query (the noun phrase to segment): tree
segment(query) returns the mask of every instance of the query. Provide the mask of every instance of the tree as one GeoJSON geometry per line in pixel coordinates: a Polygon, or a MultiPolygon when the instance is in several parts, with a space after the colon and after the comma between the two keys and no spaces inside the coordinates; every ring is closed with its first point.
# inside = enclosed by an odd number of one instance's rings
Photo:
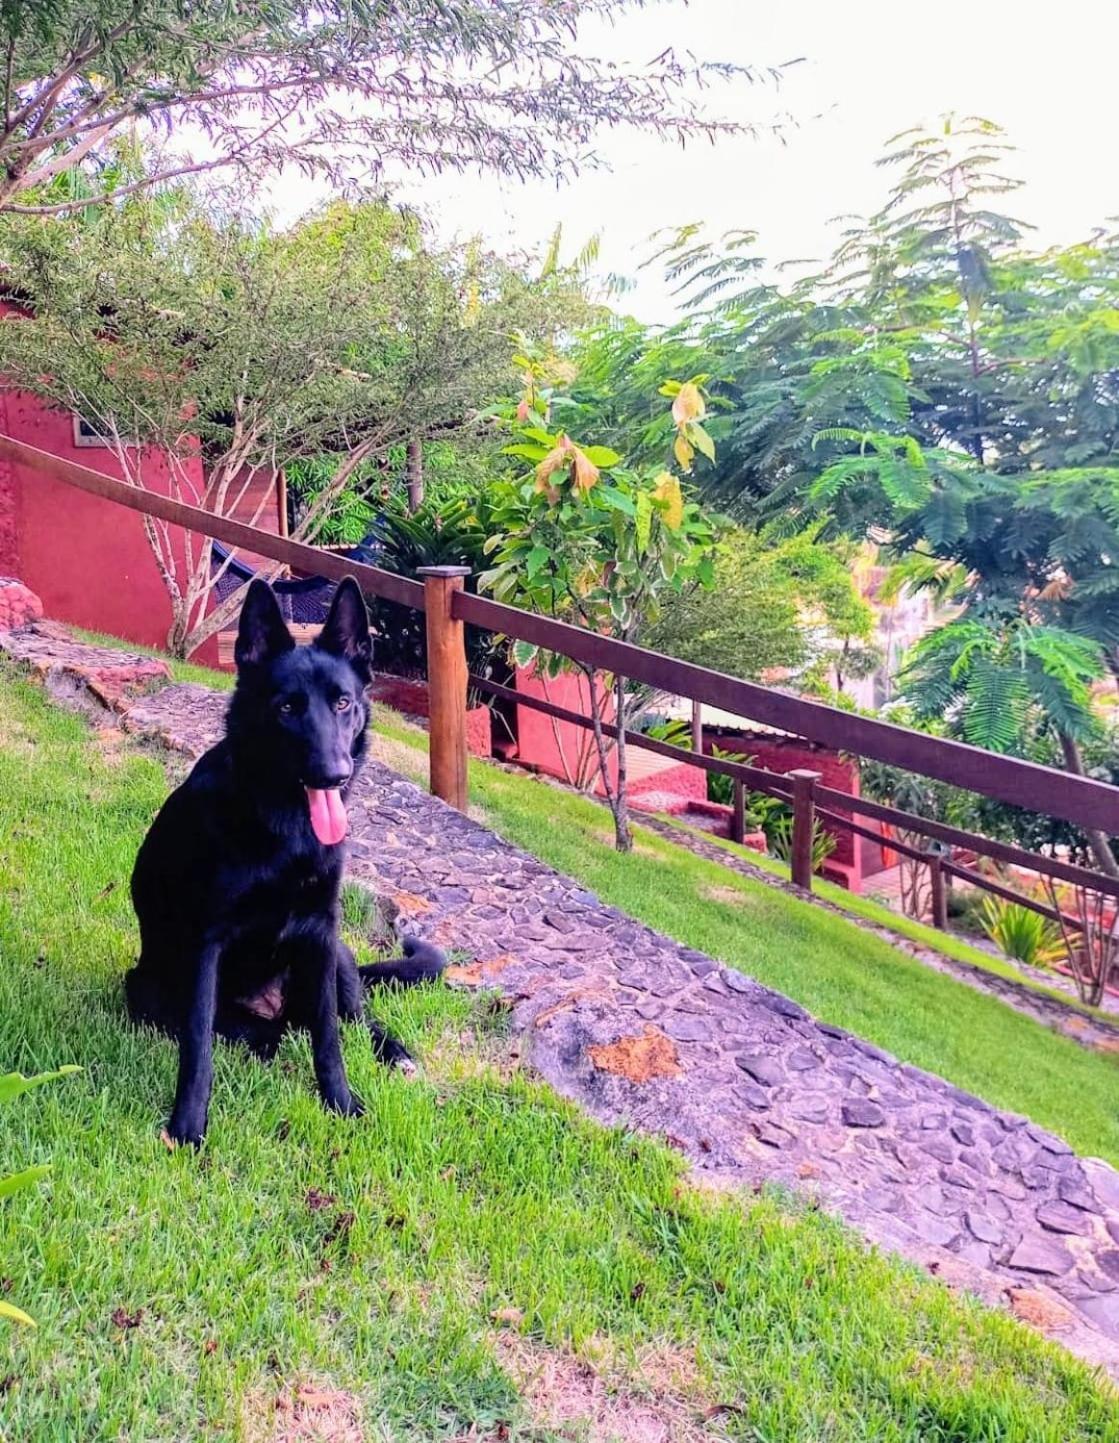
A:
{"type": "Polygon", "coordinates": [[[427,172],[478,167],[509,175],[558,177],[594,160],[593,137],[599,127],[624,125],[683,139],[742,129],[707,119],[689,93],[713,78],[752,77],[751,72],[726,64],[703,64],[668,52],[647,69],[628,69],[582,55],[573,47],[580,20],[616,15],[632,0],[416,0],[387,5],[375,0],[329,0],[312,7],[284,0],[268,5],[196,5],[182,0],[11,0],[0,11],[4,112],[0,144],[0,209],[57,213],[122,193],[97,182],[97,169],[112,138],[138,124],[163,144],[153,171],[129,183],[130,190],[223,166],[254,175],[288,166],[324,175],[339,189],[401,166],[427,172]],[[68,193],[51,185],[82,170],[87,179],[68,193]],[[195,151],[178,148],[174,142],[193,132],[201,143],[195,151]]]}
{"type": "MultiPolygon", "coordinates": [[[[285,467],[304,467],[298,537],[314,540],[337,506],[352,504],[354,486],[377,484],[380,462],[418,436],[452,437],[469,427],[476,412],[507,390],[508,332],[534,326],[545,332],[584,304],[581,290],[562,273],[539,285],[515,266],[476,247],[436,249],[415,217],[380,204],[334,204],[285,231],[218,213],[187,192],[154,192],[99,211],[90,225],[10,216],[0,233],[6,285],[23,307],[23,318],[0,327],[0,370],[15,384],[85,417],[110,444],[128,481],[144,488],[162,453],[172,494],[221,515],[244,512],[250,494],[270,503],[269,479],[285,467]]],[[[178,547],[167,527],[149,518],[146,531],[173,606],[169,649],[184,656],[227,623],[236,599],[210,609],[213,574],[208,543],[178,547]]]]}
{"type": "MultiPolygon", "coordinates": [[[[527,365],[527,388],[519,410],[526,420],[521,438],[506,449],[512,455],[535,464],[532,475],[511,485],[495,513],[496,531],[488,545],[496,563],[478,582],[501,600],[631,642],[659,618],[664,600],[693,584],[712,585],[714,527],[693,500],[686,499],[678,476],[664,468],[655,474],[622,466],[623,457],[606,447],[577,445],[567,434],[547,431],[547,397],[536,388],[534,367],[527,365]]],[[[617,772],[613,779],[596,668],[517,642],[513,654],[520,665],[534,664],[547,675],[573,665],[587,678],[594,737],[602,786],[613,817],[618,851],[632,849],[628,818],[625,730],[633,712],[624,677],[613,677],[617,772]]],[[[703,427],[704,403],[695,382],[666,383],[661,392],[672,397],[676,460],[687,471],[696,449],[709,449],[710,441],[703,427]]]]}
{"type": "MultiPolygon", "coordinates": [[[[683,350],[689,368],[705,375],[719,457],[697,472],[701,492],[778,536],[811,527],[824,537],[870,538],[896,566],[895,585],[930,588],[957,612],[952,626],[922,647],[904,685],[917,688],[922,715],[941,709],[950,731],[984,745],[1032,756],[1051,736],[1053,760],[1079,772],[1095,724],[1092,685],[1105,667],[1119,679],[1119,241],[1104,231],[1083,244],[1039,253],[1026,248],[1025,227],[1000,208],[1018,184],[1005,173],[1010,146],[990,121],[948,119],[935,131],[898,136],[883,163],[899,171],[885,208],[867,221],[851,223],[828,267],[787,286],[760,286],[747,234],[713,246],[689,230],[670,238],[661,253],[694,311],[680,328],[638,340],[639,360],[665,346],[683,350]]],[[[1088,838],[1098,866],[1112,872],[1117,865],[1106,837],[1088,838]]]]}
{"type": "Polygon", "coordinates": [[[869,640],[873,617],[853,578],[849,555],[841,548],[820,543],[810,532],[776,543],[760,534],[733,527],[720,537],[714,552],[714,583],[711,587],[693,586],[664,601],[659,619],[648,628],[644,641],[658,651],[748,680],[779,669],[811,685],[821,676],[835,673],[836,689],[843,689],[843,661],[869,640]]]}

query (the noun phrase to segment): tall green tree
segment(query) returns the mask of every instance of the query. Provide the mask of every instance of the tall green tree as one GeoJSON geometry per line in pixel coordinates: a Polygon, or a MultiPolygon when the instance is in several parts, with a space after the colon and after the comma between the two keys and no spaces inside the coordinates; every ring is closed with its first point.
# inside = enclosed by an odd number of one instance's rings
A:
{"type": "MultiPolygon", "coordinates": [[[[580,285],[561,272],[543,279],[478,247],[437,247],[415,217],[382,204],[336,203],[284,230],[221,213],[185,190],[146,193],[96,213],[91,224],[8,216],[0,230],[5,285],[23,309],[22,319],[0,326],[0,369],[9,385],[21,387],[87,419],[116,454],[126,478],[139,488],[151,484],[152,448],[167,462],[171,494],[217,513],[241,515],[255,482],[293,466],[306,484],[296,534],[314,540],[336,511],[351,504],[356,489],[377,483],[382,462],[417,438],[456,436],[473,428],[479,411],[508,392],[509,332],[535,329],[543,338],[586,308],[580,285]]],[[[214,583],[207,544],[182,547],[165,526],[148,519],[148,537],[172,605],[170,649],[185,656],[227,623],[236,601],[210,606],[214,583]]],[[[269,487],[256,492],[269,505],[269,487]]]]}
{"type": "Polygon", "coordinates": [[[387,169],[400,166],[426,172],[477,167],[508,175],[557,177],[594,160],[594,136],[601,126],[623,126],[684,139],[739,129],[707,118],[695,98],[709,79],[751,76],[740,67],[666,53],[646,68],[612,64],[579,52],[578,23],[620,13],[632,0],[327,0],[313,6],[286,0],[263,5],[197,4],[187,0],[8,0],[0,9],[2,128],[0,132],[0,209],[55,213],[121,194],[99,170],[112,137],[139,125],[160,146],[160,159],[149,172],[128,182],[131,190],[212,169],[234,168],[251,177],[287,166],[327,177],[337,188],[382,177],[387,169]],[[82,171],[70,191],[51,186],[82,171]]]}

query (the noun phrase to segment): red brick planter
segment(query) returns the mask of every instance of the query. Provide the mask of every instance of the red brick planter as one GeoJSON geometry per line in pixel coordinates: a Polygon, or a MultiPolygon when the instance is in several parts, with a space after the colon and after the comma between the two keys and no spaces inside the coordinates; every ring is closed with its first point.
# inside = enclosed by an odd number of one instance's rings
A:
{"type": "MultiPolygon", "coordinates": [[[[374,700],[406,715],[428,718],[430,714],[427,682],[421,679],[409,679],[376,672],[370,693],[374,700]]],[[[466,714],[467,746],[471,754],[480,757],[489,757],[492,753],[491,716],[488,707],[477,706],[468,709],[466,714]]]]}

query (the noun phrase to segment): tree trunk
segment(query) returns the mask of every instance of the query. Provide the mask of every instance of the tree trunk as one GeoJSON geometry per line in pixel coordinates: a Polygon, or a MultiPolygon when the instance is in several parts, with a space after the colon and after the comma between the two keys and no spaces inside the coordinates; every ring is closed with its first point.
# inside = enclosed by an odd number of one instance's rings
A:
{"type": "MultiPolygon", "coordinates": [[[[1090,848],[1101,871],[1112,877],[1119,877],[1119,866],[1107,836],[1100,830],[1086,830],[1085,835],[1090,848]]],[[[1083,764],[1078,745],[1074,738],[1063,732],[1058,732],[1067,771],[1078,776],[1084,776],[1083,764]]]]}
{"type": "MultiPolygon", "coordinates": [[[[609,775],[609,751],[602,727],[600,704],[596,687],[596,670],[592,667],[579,668],[587,678],[589,684],[592,727],[604,792],[615,824],[616,848],[623,853],[632,850],[632,840],[629,829],[625,803],[624,790],[620,800],[616,789],[611,783],[609,775]]],[[[624,761],[620,764],[624,770],[624,761]]]]}
{"type": "Polygon", "coordinates": [[[628,816],[627,779],[627,758],[625,734],[626,718],[626,705],[624,685],[624,678],[619,675],[615,677],[616,721],[618,729],[617,756],[616,805],[614,809],[617,851],[630,852],[633,845],[628,816]]]}
{"type": "Polygon", "coordinates": [[[424,479],[423,444],[421,439],[413,438],[407,444],[407,473],[408,509],[412,513],[418,510],[424,499],[424,479]]]}

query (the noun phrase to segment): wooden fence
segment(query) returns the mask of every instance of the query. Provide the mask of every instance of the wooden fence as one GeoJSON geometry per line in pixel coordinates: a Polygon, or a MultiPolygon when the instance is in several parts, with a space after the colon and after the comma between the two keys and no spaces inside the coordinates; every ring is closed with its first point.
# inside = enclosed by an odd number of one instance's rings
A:
{"type": "MultiPolygon", "coordinates": [[[[465,567],[428,567],[417,582],[376,567],[346,561],[329,551],[275,535],[130,484],[0,435],[0,457],[123,506],[313,574],[336,579],[352,575],[365,593],[424,611],[428,644],[430,709],[430,784],[433,792],[462,811],[467,805],[466,695],[468,686],[587,729],[593,725],[588,716],[468,674],[463,629],[468,624],[546,649],[588,667],[639,682],[659,692],[704,704],[826,747],[884,763],[1087,829],[1119,836],[1119,787],[926,734],[793,696],[465,592],[465,567]]],[[[946,926],[945,877],[951,875],[1056,919],[1055,909],[953,860],[951,847],[1084,888],[1119,902],[1119,880],[1060,858],[1049,857],[896,808],[825,787],[818,773],[803,770],[782,774],[685,749],[627,729],[626,743],[731,778],[735,787],[735,819],[740,841],[745,792],[758,790],[792,805],[791,874],[796,885],[810,890],[815,817],[881,843],[882,836],[854,818],[884,822],[937,845],[922,849],[893,836],[889,848],[929,868],[934,923],[946,926]]],[[[607,736],[617,737],[617,727],[603,724],[607,736]]],[[[1065,925],[1081,926],[1066,913],[1065,925]]]]}

